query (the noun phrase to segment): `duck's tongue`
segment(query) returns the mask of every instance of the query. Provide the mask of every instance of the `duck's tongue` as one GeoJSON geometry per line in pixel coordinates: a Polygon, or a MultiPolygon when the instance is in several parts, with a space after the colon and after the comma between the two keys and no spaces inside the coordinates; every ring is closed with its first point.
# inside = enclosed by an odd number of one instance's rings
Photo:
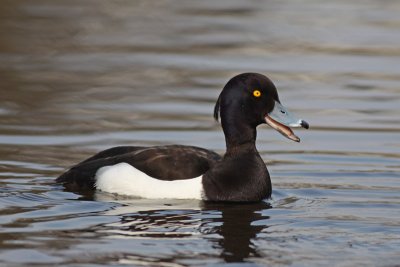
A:
{"type": "Polygon", "coordinates": [[[269,116],[267,115],[266,114],[265,119],[266,123],[274,129],[276,130],[284,136],[294,141],[299,142],[300,142],[300,138],[294,134],[292,130],[288,127],[276,121],[269,116]]]}
{"type": "Polygon", "coordinates": [[[298,119],[293,115],[284,107],[278,102],[275,102],[274,109],[269,113],[265,115],[265,122],[284,136],[296,142],[300,142],[300,138],[294,134],[292,130],[288,127],[302,127],[308,129],[309,125],[305,120],[298,119]]]}

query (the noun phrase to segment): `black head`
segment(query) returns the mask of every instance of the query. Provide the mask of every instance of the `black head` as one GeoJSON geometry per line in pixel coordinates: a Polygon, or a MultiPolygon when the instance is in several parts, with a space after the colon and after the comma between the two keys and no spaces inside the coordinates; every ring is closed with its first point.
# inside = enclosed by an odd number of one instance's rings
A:
{"type": "Polygon", "coordinates": [[[263,75],[255,73],[244,73],[236,76],[229,80],[223,89],[218,99],[214,109],[214,117],[217,121],[219,113],[221,113],[221,121],[225,117],[239,118],[243,121],[241,123],[249,124],[253,127],[265,122],[265,115],[272,111],[275,105],[275,101],[279,102],[278,94],[275,86],[270,79],[263,75]]]}
{"type": "Polygon", "coordinates": [[[262,123],[266,123],[287,137],[295,141],[301,140],[294,135],[289,127],[301,127],[308,128],[308,124],[302,120],[295,119],[294,116],[281,105],[276,88],[272,81],[262,74],[252,73],[244,73],[236,76],[229,80],[223,89],[218,99],[214,109],[214,117],[217,121],[220,113],[222,126],[227,139],[232,139],[234,143],[241,143],[255,140],[256,133],[255,128],[262,123]]]}

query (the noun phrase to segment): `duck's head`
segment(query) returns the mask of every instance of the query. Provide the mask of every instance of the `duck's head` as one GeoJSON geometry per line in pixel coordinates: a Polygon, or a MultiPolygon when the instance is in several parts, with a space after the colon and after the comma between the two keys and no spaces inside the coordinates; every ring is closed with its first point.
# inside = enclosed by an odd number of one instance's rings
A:
{"type": "Polygon", "coordinates": [[[236,139],[239,142],[246,142],[246,139],[255,138],[255,128],[259,125],[265,123],[272,127],[286,137],[294,141],[299,142],[300,138],[295,135],[290,127],[302,127],[308,129],[309,125],[306,121],[297,118],[282,105],[279,99],[276,88],[270,79],[263,75],[255,73],[244,73],[231,78],[223,89],[215,105],[214,114],[215,119],[218,120],[218,114],[220,113],[222,125],[226,136],[236,139]]]}

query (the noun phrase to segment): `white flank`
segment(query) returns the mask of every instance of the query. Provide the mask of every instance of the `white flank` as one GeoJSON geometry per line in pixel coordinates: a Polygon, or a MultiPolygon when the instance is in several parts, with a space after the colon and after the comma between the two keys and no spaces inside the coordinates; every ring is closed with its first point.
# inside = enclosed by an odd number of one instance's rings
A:
{"type": "Polygon", "coordinates": [[[96,173],[96,189],[100,190],[105,192],[139,197],[143,198],[156,199],[170,198],[171,199],[202,199],[202,193],[203,189],[202,182],[202,176],[194,178],[183,180],[165,181],[156,179],[149,176],[143,172],[126,163],[120,163],[115,165],[102,167],[96,173]]]}

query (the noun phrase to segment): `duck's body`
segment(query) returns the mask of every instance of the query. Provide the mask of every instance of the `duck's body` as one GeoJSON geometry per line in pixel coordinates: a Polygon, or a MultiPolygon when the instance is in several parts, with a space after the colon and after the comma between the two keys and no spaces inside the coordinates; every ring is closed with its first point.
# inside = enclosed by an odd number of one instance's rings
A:
{"type": "Polygon", "coordinates": [[[263,161],[255,149],[255,146],[251,146],[225,154],[223,158],[216,153],[199,147],[175,145],[169,146],[141,147],[116,147],[101,152],[73,167],[58,178],[58,182],[65,183],[67,189],[75,191],[95,189],[116,194],[147,198],[163,198],[217,200],[232,201],[239,199],[243,201],[257,201],[269,197],[271,193],[271,186],[268,172],[263,161]]]}
{"type": "Polygon", "coordinates": [[[101,152],[76,165],[59,177],[57,181],[64,184],[67,189],[75,191],[88,190],[99,190],[111,193],[147,198],[165,198],[198,199],[217,201],[258,201],[270,197],[272,188],[270,178],[266,167],[255,146],[256,134],[256,127],[262,123],[267,123],[292,140],[300,141],[287,126],[302,126],[308,129],[308,124],[301,120],[292,123],[285,121],[286,126],[278,122],[277,118],[286,112],[280,104],[276,89],[270,80],[264,76],[259,74],[248,73],[239,75],[231,79],[224,88],[215,106],[214,115],[217,120],[220,112],[222,125],[225,135],[227,150],[223,157],[212,151],[197,147],[179,145],[147,147],[136,147],[126,146],[112,148],[101,152]],[[280,109],[278,115],[272,115],[276,108],[280,109]]]}
{"type": "Polygon", "coordinates": [[[215,165],[222,158],[217,153],[197,147],[176,145],[168,146],[140,147],[125,146],[112,148],[101,152],[75,166],[58,178],[59,182],[66,183],[66,187],[71,190],[89,190],[95,188],[99,190],[125,195],[129,195],[146,198],[165,198],[202,199],[203,190],[201,185],[202,175],[215,165]]]}

